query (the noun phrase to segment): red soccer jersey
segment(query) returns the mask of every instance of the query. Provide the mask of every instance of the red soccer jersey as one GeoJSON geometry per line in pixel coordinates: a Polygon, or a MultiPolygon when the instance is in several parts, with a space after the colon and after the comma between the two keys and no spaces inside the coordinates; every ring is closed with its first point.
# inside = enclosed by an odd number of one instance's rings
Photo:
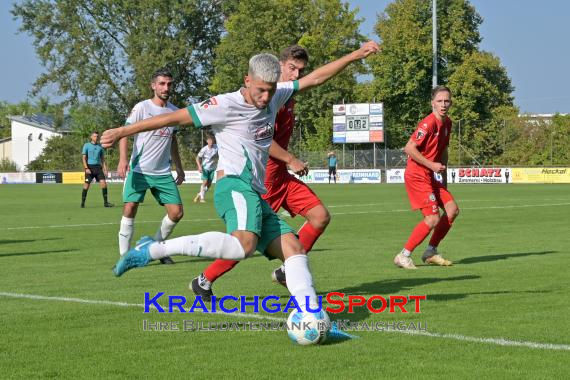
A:
{"type": "MultiPolygon", "coordinates": [[[[441,162],[441,157],[446,148],[449,144],[452,122],[446,115],[444,121],[439,121],[432,112],[419,123],[417,128],[410,138],[417,144],[417,148],[422,155],[431,161],[436,162],[441,162]]],[[[413,160],[411,157],[408,157],[406,174],[423,174],[432,175],[431,170],[413,160]]]]}
{"type": "MultiPolygon", "coordinates": [[[[288,146],[294,127],[295,122],[294,117],[294,107],[295,103],[294,99],[290,99],[277,113],[273,138],[283,149],[287,150],[288,146]]],[[[270,156],[267,164],[265,182],[268,184],[279,182],[288,174],[287,167],[285,163],[270,156]]]]}

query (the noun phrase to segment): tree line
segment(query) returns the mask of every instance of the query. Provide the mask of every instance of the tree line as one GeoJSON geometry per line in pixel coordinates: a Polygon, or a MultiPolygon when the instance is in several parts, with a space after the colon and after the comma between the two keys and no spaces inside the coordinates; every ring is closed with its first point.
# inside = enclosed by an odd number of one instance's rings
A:
{"type": "MultiPolygon", "coordinates": [[[[56,89],[60,102],[54,106],[41,97],[38,104],[0,105],[0,113],[13,112],[18,107],[34,107],[63,121],[64,109],[74,133],[50,144],[60,144],[29,164],[34,170],[51,169],[50,165],[72,170],[80,167],[79,151],[77,163],[58,159],[79,150],[90,131],[121,125],[134,104],[151,96],[149,84],[151,74],[157,67],[168,67],[176,76],[176,90],[171,102],[181,107],[214,94],[236,90],[241,85],[250,55],[262,52],[277,53],[290,44],[299,44],[309,51],[310,59],[307,72],[356,49],[366,38],[358,31],[362,21],[346,2],[338,0],[191,0],[187,1],[141,0],[25,0],[13,5],[12,15],[21,22],[21,32],[31,35],[44,71],[34,83],[31,95],[36,97],[47,86],[56,89]]],[[[438,0],[438,63],[439,83],[450,87],[455,97],[450,115],[455,122],[461,120],[461,141],[453,134],[450,153],[463,150],[468,153],[463,158],[465,164],[499,162],[522,164],[541,164],[544,145],[527,143],[529,136],[559,146],[556,158],[567,159],[568,153],[563,153],[570,123],[568,118],[557,117],[551,126],[528,125],[517,118],[518,111],[513,102],[513,87],[507,72],[497,56],[481,50],[479,28],[483,20],[468,0],[438,0]]],[[[378,14],[374,29],[382,48],[381,53],[364,63],[355,64],[319,88],[298,96],[297,125],[303,132],[303,139],[294,141],[293,149],[302,156],[302,151],[323,151],[332,148],[332,104],[341,103],[383,101],[388,148],[401,148],[419,121],[430,112],[431,75],[432,71],[431,2],[423,0],[395,0],[378,14]],[[368,81],[358,80],[365,74],[368,81]]],[[[192,151],[202,144],[201,135],[195,131],[186,131],[183,139],[186,150],[183,155],[189,167],[194,167],[192,151]]],[[[109,150],[110,165],[116,160],[117,150],[109,150]]]]}

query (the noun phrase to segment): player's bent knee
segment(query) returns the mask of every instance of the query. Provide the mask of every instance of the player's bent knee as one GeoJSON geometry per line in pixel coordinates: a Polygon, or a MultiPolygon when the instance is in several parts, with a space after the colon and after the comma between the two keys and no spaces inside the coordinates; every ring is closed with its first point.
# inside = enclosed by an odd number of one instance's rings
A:
{"type": "Polygon", "coordinates": [[[250,257],[255,253],[256,249],[257,241],[250,240],[244,241],[240,239],[240,242],[244,250],[245,254],[246,257],[250,257]]]}
{"type": "Polygon", "coordinates": [[[285,259],[292,256],[299,254],[307,254],[303,246],[299,240],[292,234],[282,235],[282,246],[283,256],[285,259]]]}
{"type": "Polygon", "coordinates": [[[448,215],[449,220],[450,218],[450,222],[456,219],[459,214],[459,208],[455,207],[448,215]]]}
{"type": "Polygon", "coordinates": [[[171,212],[168,216],[169,219],[176,223],[180,221],[183,217],[184,216],[184,212],[182,210],[172,213],[171,212]]]}
{"type": "Polygon", "coordinates": [[[323,205],[319,205],[309,211],[306,216],[307,219],[312,226],[318,229],[323,230],[327,227],[331,220],[331,215],[327,209],[323,205]]]}
{"type": "Polygon", "coordinates": [[[424,222],[427,224],[430,229],[434,229],[437,225],[438,224],[440,219],[439,215],[429,215],[431,216],[427,216],[424,218],[424,222]]]}

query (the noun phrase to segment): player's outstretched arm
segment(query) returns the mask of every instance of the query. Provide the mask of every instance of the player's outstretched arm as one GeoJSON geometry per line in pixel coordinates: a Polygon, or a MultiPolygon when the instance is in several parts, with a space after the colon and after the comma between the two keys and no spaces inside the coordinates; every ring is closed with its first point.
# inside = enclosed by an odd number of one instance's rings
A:
{"type": "Polygon", "coordinates": [[[142,132],[159,129],[169,126],[182,125],[189,125],[193,124],[192,120],[188,111],[184,107],[174,112],[155,116],[147,119],[142,120],[124,127],[109,129],[104,131],[101,137],[101,145],[105,148],[111,147],[117,140],[142,132]]]}
{"type": "Polygon", "coordinates": [[[340,72],[352,62],[363,59],[379,51],[379,45],[374,41],[368,41],[357,50],[343,57],[318,68],[313,71],[299,80],[299,91],[306,90],[312,87],[319,86],[340,72]]]}

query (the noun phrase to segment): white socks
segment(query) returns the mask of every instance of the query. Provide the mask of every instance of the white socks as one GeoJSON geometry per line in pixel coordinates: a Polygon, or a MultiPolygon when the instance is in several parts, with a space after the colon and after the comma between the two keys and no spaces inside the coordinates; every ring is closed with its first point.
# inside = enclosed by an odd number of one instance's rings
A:
{"type": "Polygon", "coordinates": [[[134,231],[134,218],[128,218],[123,216],[120,223],[120,230],[118,235],[119,243],[119,252],[122,257],[130,248],[132,238],[134,231]]]}
{"type": "Polygon", "coordinates": [[[201,188],[199,193],[201,201],[202,200],[204,200],[205,194],[207,192],[208,188],[207,186],[201,185],[201,188]]]}
{"type": "Polygon", "coordinates": [[[308,264],[308,255],[300,254],[292,256],[285,260],[284,264],[287,281],[287,286],[292,296],[295,296],[297,302],[302,310],[306,311],[307,301],[308,296],[310,308],[314,309],[318,307],[318,302],[315,289],[313,285],[312,276],[308,264]]]}
{"type": "Polygon", "coordinates": [[[154,236],[154,240],[159,241],[163,241],[167,239],[170,235],[177,224],[177,222],[171,221],[167,214],[163,219],[159,228],[154,236]]]}
{"type": "Polygon", "coordinates": [[[245,259],[245,252],[238,239],[231,235],[220,232],[207,232],[202,234],[185,236],[151,244],[148,248],[153,261],[167,256],[182,255],[200,257],[206,257],[215,259],[220,258],[224,259],[237,260],[245,259]]]}

